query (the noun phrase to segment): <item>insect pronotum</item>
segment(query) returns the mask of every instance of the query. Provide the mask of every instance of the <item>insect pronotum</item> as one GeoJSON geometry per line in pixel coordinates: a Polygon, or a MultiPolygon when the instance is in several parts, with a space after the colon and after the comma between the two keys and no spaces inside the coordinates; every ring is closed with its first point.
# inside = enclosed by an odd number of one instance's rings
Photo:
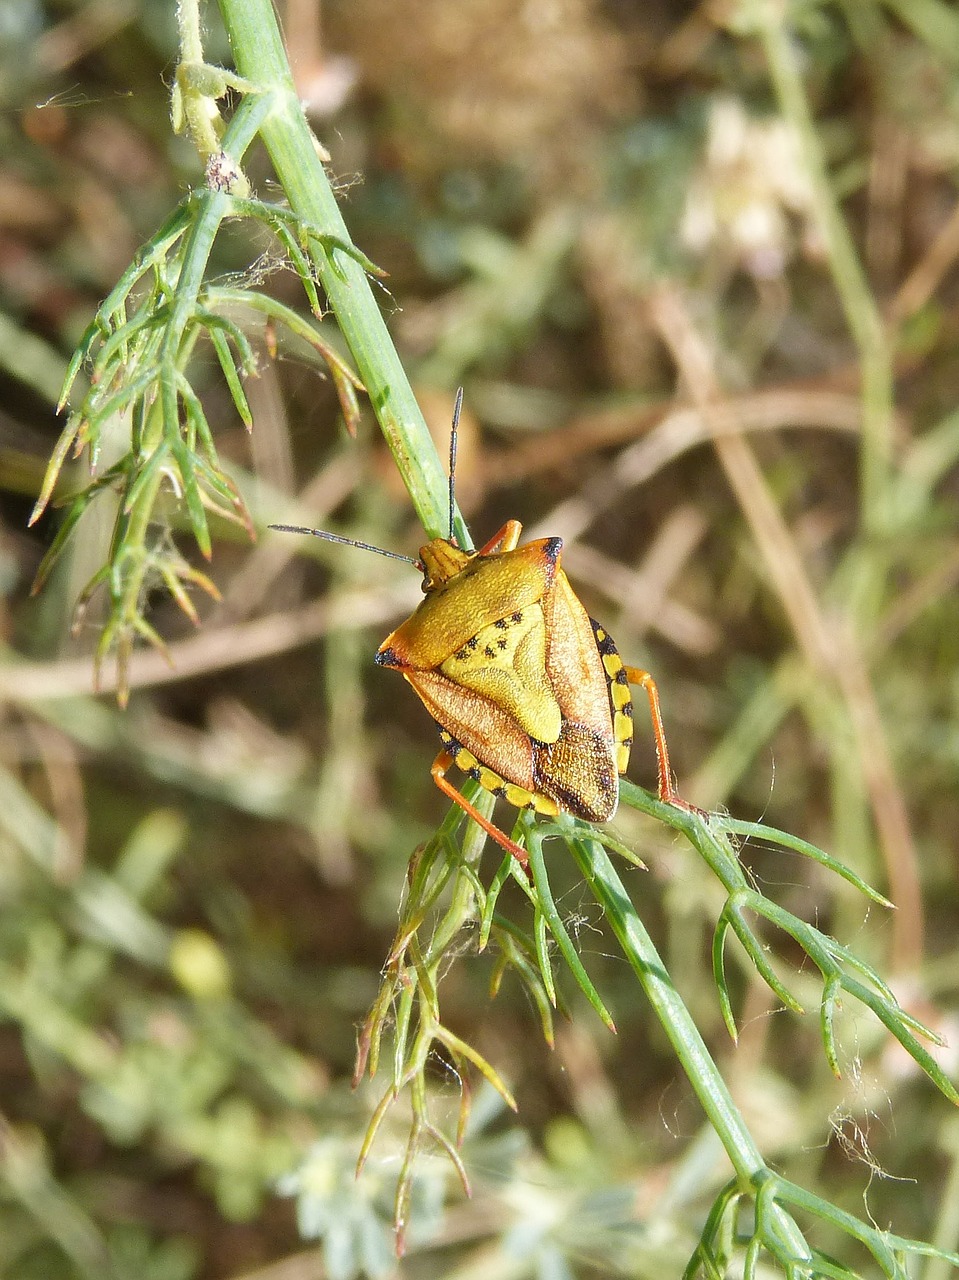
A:
{"type": "Polygon", "coordinates": [[[434,719],[443,745],[430,770],[437,786],[504,848],[525,864],[528,853],[475,807],[446,777],[451,763],[490,792],[516,806],[551,816],[563,811],[593,823],[612,819],[618,804],[619,776],[625,773],[633,740],[632,684],[645,690],[657,749],[659,799],[686,809],[692,808],[674,789],[657,687],[648,671],[624,665],[607,630],[588,616],[561,567],[562,538],[551,537],[520,544],[522,524],[511,519],[477,552],[458,547],[453,527],[456,442],[463,390],[458,390],[451,433],[448,537],[435,538],[420,549],[419,560],[317,529],[273,524],[271,529],[316,536],[412,563],[423,573],[424,598],[412,615],[385,639],[374,656],[377,664],[401,671],[434,719]]]}

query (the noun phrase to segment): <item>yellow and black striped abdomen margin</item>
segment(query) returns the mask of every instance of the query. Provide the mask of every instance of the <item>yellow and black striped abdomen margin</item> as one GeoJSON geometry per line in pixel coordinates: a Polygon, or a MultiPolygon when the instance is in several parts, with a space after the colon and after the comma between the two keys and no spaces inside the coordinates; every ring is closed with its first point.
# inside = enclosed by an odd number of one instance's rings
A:
{"type": "Polygon", "coordinates": [[[441,741],[457,766],[466,776],[479,783],[483,788],[499,798],[503,798],[517,809],[531,808],[547,816],[556,816],[559,811],[558,805],[550,797],[510,782],[482,763],[448,731],[438,725],[441,741]]]}
{"type": "Polygon", "coordinates": [[[625,774],[633,741],[633,707],[628,677],[623,663],[614,642],[604,627],[590,618],[596,642],[608,683],[617,769],[620,775],[625,774]]]}

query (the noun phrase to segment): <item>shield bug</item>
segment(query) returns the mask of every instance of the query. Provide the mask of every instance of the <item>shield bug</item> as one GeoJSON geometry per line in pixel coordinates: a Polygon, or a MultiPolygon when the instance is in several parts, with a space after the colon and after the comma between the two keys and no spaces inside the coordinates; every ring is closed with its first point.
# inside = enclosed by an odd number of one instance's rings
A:
{"type": "Polygon", "coordinates": [[[486,790],[518,807],[553,816],[562,811],[595,824],[612,818],[618,806],[618,777],[625,773],[633,740],[632,684],[643,689],[648,699],[656,748],[659,799],[686,809],[691,808],[674,790],[656,683],[648,672],[624,665],[607,630],[588,616],[561,567],[562,538],[551,537],[520,544],[522,524],[511,519],[480,549],[468,552],[457,545],[453,527],[456,438],[463,391],[459,390],[454,411],[450,453],[450,519],[448,536],[422,546],[418,560],[317,529],[273,524],[275,530],[314,535],[411,562],[423,575],[424,598],[412,615],[385,639],[375,655],[376,664],[398,670],[411,685],[438,726],[442,747],[430,770],[437,786],[504,848],[525,864],[527,852],[476,809],[446,776],[452,763],[486,790]]]}

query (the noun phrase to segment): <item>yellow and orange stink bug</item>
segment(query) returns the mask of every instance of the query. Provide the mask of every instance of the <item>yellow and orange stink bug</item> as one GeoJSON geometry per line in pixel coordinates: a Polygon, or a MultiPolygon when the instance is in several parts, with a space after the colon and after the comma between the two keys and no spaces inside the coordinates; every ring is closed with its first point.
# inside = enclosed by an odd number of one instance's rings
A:
{"type": "Polygon", "coordinates": [[[552,816],[562,811],[595,824],[611,819],[618,806],[618,776],[625,773],[633,740],[633,710],[629,685],[642,686],[648,698],[657,753],[659,798],[683,808],[692,808],[674,790],[656,683],[648,672],[624,665],[608,632],[588,616],[561,567],[562,538],[550,537],[519,545],[522,524],[512,519],[478,551],[465,551],[456,544],[453,527],[456,434],[462,401],[460,388],[454,412],[450,456],[450,534],[421,547],[419,560],[319,530],[274,524],[273,529],[317,536],[411,562],[423,573],[424,598],[413,614],[385,639],[375,655],[376,663],[402,672],[436,722],[443,746],[431,769],[436,785],[503,847],[525,864],[527,852],[476,809],[446,776],[451,762],[490,792],[516,806],[552,816]]]}

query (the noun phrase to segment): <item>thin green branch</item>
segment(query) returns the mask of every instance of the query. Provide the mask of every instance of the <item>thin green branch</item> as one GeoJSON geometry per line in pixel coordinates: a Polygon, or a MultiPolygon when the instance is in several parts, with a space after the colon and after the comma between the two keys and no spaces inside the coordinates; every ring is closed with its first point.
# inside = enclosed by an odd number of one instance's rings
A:
{"type": "Polygon", "coordinates": [[[838,989],[866,1005],[896,1038],[946,1097],[959,1105],[959,1092],[917,1037],[939,1044],[941,1038],[901,1007],[890,988],[873,969],[845,947],[754,889],[725,837],[724,830],[742,830],[749,835],[796,851],[837,873],[874,901],[885,901],[864,882],[811,844],[759,824],[739,823],[721,816],[707,818],[667,806],[625,779],[620,788],[624,802],[660,818],[683,832],[720,881],[729,896],[717,923],[712,949],[713,969],[723,1017],[732,1037],[737,1036],[724,972],[723,945],[727,929],[732,928],[760,976],[786,1006],[800,1013],[802,1005],[790,994],[769,962],[763,940],[755,934],[746,916],[747,911],[766,919],[794,939],[819,969],[824,983],[820,1020],[826,1057],[836,1075],[839,1071],[833,1024],[838,989]],[[864,983],[851,976],[847,968],[862,976],[864,983]]]}

